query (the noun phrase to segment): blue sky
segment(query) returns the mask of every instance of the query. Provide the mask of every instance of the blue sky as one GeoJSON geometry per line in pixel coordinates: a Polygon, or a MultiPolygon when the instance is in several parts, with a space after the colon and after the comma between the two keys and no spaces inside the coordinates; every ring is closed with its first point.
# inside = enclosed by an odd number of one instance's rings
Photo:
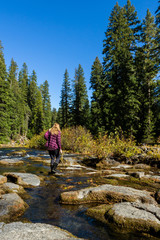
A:
{"type": "MultiPolygon", "coordinates": [[[[44,0],[6,0],[1,2],[0,13],[0,31],[1,35],[0,39],[4,48],[4,55],[6,63],[8,69],[12,58],[16,61],[20,71],[24,62],[27,64],[30,76],[33,70],[35,70],[37,74],[37,79],[38,85],[42,84],[45,80],[48,80],[50,88],[49,88],[51,99],[52,108],[54,107],[58,109],[60,100],[61,90],[65,69],[68,69],[70,80],[74,79],[75,69],[80,63],[83,68],[85,80],[87,85],[89,98],[91,95],[90,85],[89,83],[90,79],[91,67],[97,55],[102,62],[103,57],[102,53],[103,47],[103,42],[108,23],[108,19],[113,8],[117,1],[118,0],[101,0],[97,1],[91,0],[83,0],[79,1],[73,0],[44,0]]],[[[143,19],[146,16],[147,7],[154,16],[158,6],[158,0],[131,0],[138,14],[139,19],[143,19]]],[[[118,2],[120,6],[124,6],[128,0],[119,0],[118,2]]]]}

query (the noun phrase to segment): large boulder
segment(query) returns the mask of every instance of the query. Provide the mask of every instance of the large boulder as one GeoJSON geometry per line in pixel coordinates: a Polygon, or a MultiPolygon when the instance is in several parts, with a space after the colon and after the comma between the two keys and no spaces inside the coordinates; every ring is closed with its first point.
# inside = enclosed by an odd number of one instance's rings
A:
{"type": "Polygon", "coordinates": [[[24,213],[25,209],[29,206],[23,201],[23,199],[15,193],[10,193],[6,194],[3,194],[1,199],[0,200],[0,221],[6,221],[14,219],[20,215],[24,213]]]}
{"type": "Polygon", "coordinates": [[[87,215],[96,219],[104,223],[106,223],[116,231],[121,232],[127,232],[136,231],[156,236],[160,236],[160,209],[159,207],[152,204],[136,202],[121,202],[123,203],[118,203],[110,205],[101,205],[96,207],[90,208],[87,211],[87,215]]]}
{"type": "Polygon", "coordinates": [[[9,172],[8,172],[7,172],[2,175],[5,175],[11,182],[16,183],[25,187],[35,187],[40,185],[40,178],[34,174],[26,173],[9,172]]]}
{"type": "Polygon", "coordinates": [[[7,224],[1,223],[0,228],[0,239],[7,240],[21,240],[19,239],[26,240],[68,240],[79,240],[81,239],[74,236],[70,233],[57,227],[48,224],[36,223],[29,223],[15,222],[7,224]]]}
{"type": "Polygon", "coordinates": [[[75,191],[65,192],[61,193],[61,202],[65,204],[77,204],[94,202],[107,203],[112,203],[124,201],[131,202],[139,201],[148,203],[157,204],[155,200],[147,191],[143,190],[138,190],[133,188],[121,186],[116,186],[108,184],[105,184],[100,186],[87,188],[75,191]]]}

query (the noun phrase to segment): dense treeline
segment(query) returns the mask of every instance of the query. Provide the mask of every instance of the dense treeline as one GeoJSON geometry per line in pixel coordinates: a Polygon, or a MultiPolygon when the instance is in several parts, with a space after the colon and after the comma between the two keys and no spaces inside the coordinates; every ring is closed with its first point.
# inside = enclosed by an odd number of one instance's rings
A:
{"type": "Polygon", "coordinates": [[[77,123],[89,128],[95,136],[100,132],[116,133],[117,131],[121,131],[127,136],[134,136],[140,142],[153,142],[160,134],[160,82],[158,78],[160,59],[160,6],[153,17],[148,9],[145,17],[141,22],[138,18],[136,10],[129,0],[124,7],[120,7],[117,3],[114,7],[109,18],[109,23],[105,34],[105,38],[103,42],[103,62],[101,62],[97,56],[92,66],[90,82],[90,86],[93,91],[92,94],[90,109],[88,106],[85,83],[81,66],[76,70],[74,82],[75,86],[72,104],[70,101],[71,92],[69,87],[70,85],[68,72],[66,71],[67,75],[64,75],[64,81],[61,96],[61,126],[69,126],[77,123]]]}
{"type": "Polygon", "coordinates": [[[80,125],[86,127],[95,135],[106,132],[110,133],[123,132],[127,137],[134,136],[140,142],[152,142],[160,136],[160,82],[159,78],[160,54],[160,0],[159,5],[154,17],[147,9],[145,18],[141,21],[139,20],[134,6],[127,0],[126,5],[122,7],[116,4],[111,12],[103,43],[103,60],[102,64],[97,56],[91,68],[90,87],[92,90],[91,103],[89,103],[83,68],[80,64],[75,71],[74,80],[71,80],[67,69],[65,70],[61,92],[60,108],[51,110],[51,105],[49,91],[49,85],[47,80],[38,88],[36,72],[34,70],[29,77],[26,63],[23,64],[22,68],[18,73],[18,67],[13,58],[7,72],[4,57],[2,44],[0,44],[0,142],[10,138],[13,139],[20,135],[26,136],[30,138],[34,135],[40,133],[51,126],[53,122],[58,121],[62,127],[67,127],[80,125]]]}

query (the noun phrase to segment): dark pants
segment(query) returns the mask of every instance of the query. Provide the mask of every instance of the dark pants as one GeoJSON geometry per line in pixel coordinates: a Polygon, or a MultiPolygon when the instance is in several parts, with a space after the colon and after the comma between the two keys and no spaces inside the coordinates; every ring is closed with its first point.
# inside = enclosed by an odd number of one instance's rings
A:
{"type": "Polygon", "coordinates": [[[60,153],[59,149],[55,149],[57,150],[48,150],[49,154],[51,158],[51,166],[55,163],[57,163],[58,166],[60,159],[60,153]]]}

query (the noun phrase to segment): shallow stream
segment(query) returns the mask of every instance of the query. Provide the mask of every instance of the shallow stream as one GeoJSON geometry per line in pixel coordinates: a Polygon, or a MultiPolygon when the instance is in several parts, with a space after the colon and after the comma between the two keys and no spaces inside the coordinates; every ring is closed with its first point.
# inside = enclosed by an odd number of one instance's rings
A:
{"type": "Polygon", "coordinates": [[[14,151],[20,151],[24,148],[4,148],[0,150],[0,159],[11,158],[16,158],[24,160],[24,164],[19,166],[0,166],[0,174],[3,174],[5,172],[26,172],[35,174],[40,177],[44,178],[44,184],[38,187],[25,189],[31,197],[25,199],[29,207],[24,214],[19,220],[22,221],[30,221],[34,223],[45,223],[57,226],[63,229],[67,230],[76,236],[80,238],[91,240],[146,240],[151,238],[138,235],[130,234],[117,234],[115,233],[105,225],[85,215],[85,210],[93,205],[88,205],[84,204],[78,205],[65,205],[60,203],[59,199],[61,191],[65,191],[63,185],[72,187],[71,191],[83,188],[88,187],[93,180],[91,179],[91,175],[87,175],[85,170],[85,174],[83,174],[82,170],[73,170],[59,169],[61,175],[57,175],[56,177],[49,176],[48,173],[50,169],[49,165],[40,162],[36,162],[29,159],[29,157],[41,156],[47,160],[50,159],[47,151],[43,151],[30,149],[24,149],[27,150],[27,155],[23,157],[21,156],[10,156],[6,155],[14,151]]]}

